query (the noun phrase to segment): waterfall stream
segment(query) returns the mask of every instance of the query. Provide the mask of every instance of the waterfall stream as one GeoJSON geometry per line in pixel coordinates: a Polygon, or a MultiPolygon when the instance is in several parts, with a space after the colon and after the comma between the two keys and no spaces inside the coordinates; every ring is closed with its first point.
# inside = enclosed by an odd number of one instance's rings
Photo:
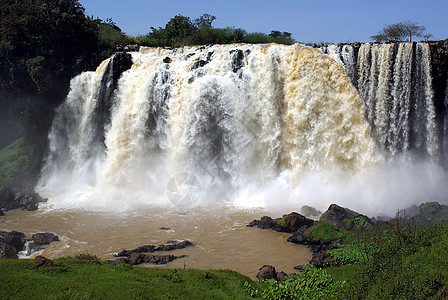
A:
{"type": "MultiPolygon", "coordinates": [[[[115,89],[111,88],[113,57],[103,62],[95,72],[82,73],[71,81],[71,89],[66,101],[59,108],[49,136],[50,154],[43,169],[38,190],[51,199],[50,203],[56,207],[104,206],[119,205],[123,209],[136,203],[166,205],[169,201],[166,196],[167,191],[173,195],[202,192],[202,202],[209,204],[218,202],[258,206],[271,202],[279,205],[281,201],[272,198],[292,198],[284,202],[313,201],[306,191],[317,183],[332,186],[334,179],[351,178],[356,182],[372,170],[376,170],[385,162],[409,161],[416,155],[437,162],[441,154],[438,136],[431,80],[429,46],[423,43],[377,44],[362,44],[356,52],[352,45],[331,45],[322,50],[300,45],[220,45],[171,49],[143,48],[138,52],[132,52],[132,67],[122,73],[115,89]],[[191,189],[181,192],[182,183],[191,189]],[[264,200],[251,202],[255,196],[264,200]]],[[[330,201],[323,187],[315,196],[323,198],[314,203],[321,204],[330,201]]],[[[356,194],[355,184],[345,189],[356,194]]]]}

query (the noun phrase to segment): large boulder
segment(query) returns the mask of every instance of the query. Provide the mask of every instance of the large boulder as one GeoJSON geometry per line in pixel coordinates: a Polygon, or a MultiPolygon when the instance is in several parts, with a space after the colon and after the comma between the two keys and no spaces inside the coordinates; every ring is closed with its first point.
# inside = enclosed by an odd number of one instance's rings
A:
{"type": "Polygon", "coordinates": [[[287,232],[291,233],[300,230],[302,231],[307,228],[312,226],[315,222],[313,220],[309,219],[302,215],[295,212],[285,215],[281,218],[273,219],[268,216],[264,216],[259,220],[254,220],[247,225],[249,227],[257,227],[263,229],[269,229],[281,232],[287,232]]]}
{"type": "Polygon", "coordinates": [[[16,250],[14,247],[7,243],[2,240],[0,240],[0,259],[16,259],[18,258],[16,250]]]}
{"type": "Polygon", "coordinates": [[[27,239],[24,233],[15,231],[8,232],[4,231],[0,231],[0,241],[2,241],[7,244],[8,244],[14,248],[16,253],[17,252],[24,250],[25,242],[26,244],[27,239]]]}
{"type": "Polygon", "coordinates": [[[0,210],[5,211],[16,209],[21,209],[29,211],[37,210],[39,203],[47,201],[47,199],[41,197],[38,193],[32,192],[27,192],[16,190],[10,187],[4,187],[0,192],[0,210]]]}
{"type": "Polygon", "coordinates": [[[27,246],[27,251],[26,255],[28,256],[32,254],[41,250],[45,249],[44,245],[49,245],[50,243],[55,241],[59,241],[59,237],[56,234],[47,232],[43,232],[41,233],[37,233],[32,235],[31,240],[27,246]]]}
{"type": "Polygon", "coordinates": [[[47,245],[54,241],[59,241],[59,237],[56,234],[47,232],[43,232],[41,233],[37,233],[32,235],[32,240],[35,244],[40,246],[47,245]]]}
{"type": "Polygon", "coordinates": [[[256,275],[257,279],[277,279],[277,274],[276,270],[273,266],[269,265],[263,265],[259,270],[258,274],[256,275]]]}
{"type": "Polygon", "coordinates": [[[331,204],[326,212],[322,214],[319,220],[321,222],[328,222],[332,223],[335,227],[345,227],[347,221],[351,221],[360,216],[362,216],[368,223],[373,224],[373,222],[368,217],[357,212],[351,210],[347,208],[342,207],[335,204],[331,204]]]}
{"type": "Polygon", "coordinates": [[[116,256],[117,257],[127,256],[129,257],[134,253],[151,253],[157,251],[169,251],[181,249],[185,248],[189,246],[194,245],[188,240],[170,240],[172,241],[168,241],[164,244],[156,245],[143,245],[131,250],[123,250],[119,252],[116,256]]]}
{"type": "Polygon", "coordinates": [[[55,263],[51,260],[44,257],[45,256],[38,255],[34,260],[35,264],[39,267],[40,266],[44,266],[51,267],[55,266],[55,263]]]}
{"type": "Polygon", "coordinates": [[[109,261],[108,262],[115,265],[123,263],[128,264],[134,265],[138,265],[144,263],[150,263],[159,265],[166,264],[178,258],[182,258],[186,256],[182,255],[183,256],[166,255],[156,255],[133,252],[128,258],[119,258],[115,260],[109,261]]]}

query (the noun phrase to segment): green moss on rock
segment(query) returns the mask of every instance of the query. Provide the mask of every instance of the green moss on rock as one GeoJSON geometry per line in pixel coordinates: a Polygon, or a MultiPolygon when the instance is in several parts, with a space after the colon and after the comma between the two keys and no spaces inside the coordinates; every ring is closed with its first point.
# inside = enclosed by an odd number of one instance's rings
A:
{"type": "Polygon", "coordinates": [[[336,230],[331,222],[320,222],[306,230],[304,234],[308,237],[314,240],[322,240],[326,242],[328,242],[339,239],[344,238],[344,233],[336,230]]]}

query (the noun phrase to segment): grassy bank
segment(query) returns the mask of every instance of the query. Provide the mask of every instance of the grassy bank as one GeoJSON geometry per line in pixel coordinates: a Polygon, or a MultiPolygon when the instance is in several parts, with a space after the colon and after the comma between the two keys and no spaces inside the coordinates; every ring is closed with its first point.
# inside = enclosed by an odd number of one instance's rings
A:
{"type": "Polygon", "coordinates": [[[174,270],[137,267],[133,267],[129,265],[120,265],[116,266],[104,263],[100,261],[94,262],[77,261],[72,258],[61,258],[54,261],[57,265],[53,267],[41,266],[37,267],[33,260],[0,260],[0,299],[247,299],[251,298],[248,291],[244,286],[245,281],[251,281],[246,277],[230,270],[213,270],[209,271],[174,269],[174,270]]]}
{"type": "Polygon", "coordinates": [[[307,232],[316,239],[328,241],[332,239],[338,240],[337,249],[327,250],[328,257],[324,268],[320,269],[307,267],[299,276],[292,277],[286,282],[277,282],[273,280],[258,282],[250,287],[252,294],[268,299],[448,299],[448,226],[442,224],[420,225],[411,220],[393,220],[386,224],[372,225],[360,222],[361,226],[355,226],[354,230],[335,229],[327,223],[319,223],[307,232]]]}
{"type": "MultiPolygon", "coordinates": [[[[448,226],[439,224],[428,227],[418,227],[407,221],[393,222],[386,224],[359,228],[348,232],[341,230],[336,234],[325,225],[318,230],[328,239],[331,234],[339,238],[338,248],[326,251],[330,258],[322,270],[308,265],[299,275],[289,276],[283,283],[272,280],[254,282],[242,275],[228,270],[208,270],[159,269],[120,265],[116,266],[105,263],[99,258],[92,261],[80,261],[73,258],[62,258],[55,260],[56,266],[52,267],[36,265],[33,260],[0,260],[0,299],[182,299],[248,299],[252,298],[277,299],[448,299],[448,226]]],[[[318,231],[310,231],[318,237],[318,231]]]]}

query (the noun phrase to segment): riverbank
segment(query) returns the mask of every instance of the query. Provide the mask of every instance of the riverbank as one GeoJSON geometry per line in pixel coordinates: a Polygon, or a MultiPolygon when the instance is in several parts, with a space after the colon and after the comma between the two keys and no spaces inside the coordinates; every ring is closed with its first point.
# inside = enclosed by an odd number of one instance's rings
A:
{"type": "Polygon", "coordinates": [[[116,266],[105,263],[101,260],[85,261],[74,258],[65,257],[54,261],[55,266],[39,266],[32,260],[0,260],[0,298],[7,299],[143,299],[251,299],[248,291],[243,284],[250,279],[236,272],[228,270],[210,270],[206,271],[196,270],[172,269],[167,270],[133,267],[129,265],[120,265],[116,266]]]}

